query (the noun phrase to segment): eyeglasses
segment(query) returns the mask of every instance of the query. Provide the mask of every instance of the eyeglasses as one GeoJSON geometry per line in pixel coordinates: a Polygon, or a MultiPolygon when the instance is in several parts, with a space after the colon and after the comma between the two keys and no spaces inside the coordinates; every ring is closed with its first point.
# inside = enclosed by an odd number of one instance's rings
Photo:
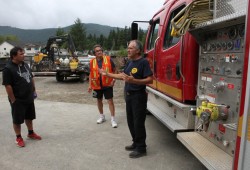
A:
{"type": "Polygon", "coordinates": [[[100,50],[96,50],[95,53],[100,52],[101,51],[102,53],[102,49],[98,49],[100,50]]]}

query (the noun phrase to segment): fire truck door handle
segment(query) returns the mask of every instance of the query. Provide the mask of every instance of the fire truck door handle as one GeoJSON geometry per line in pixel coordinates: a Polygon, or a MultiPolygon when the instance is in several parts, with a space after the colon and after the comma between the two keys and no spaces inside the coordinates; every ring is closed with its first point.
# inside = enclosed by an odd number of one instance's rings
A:
{"type": "Polygon", "coordinates": [[[154,72],[156,72],[157,68],[157,64],[156,63],[158,62],[154,61],[154,72]]]}
{"type": "Polygon", "coordinates": [[[181,43],[180,52],[180,56],[179,69],[180,67],[179,71],[181,78],[182,76],[183,82],[185,82],[185,78],[182,72],[182,68],[181,70],[182,66],[183,52],[184,42],[184,38],[185,37],[181,36],[181,41],[180,39],[181,43]]]}
{"type": "Polygon", "coordinates": [[[153,75],[155,76],[156,68],[156,60],[155,62],[156,54],[156,45],[158,41],[160,38],[161,37],[157,37],[154,43],[154,47],[153,60],[153,64],[154,62],[153,67],[153,71],[154,71],[153,75]]]}
{"type": "Polygon", "coordinates": [[[181,77],[180,64],[180,62],[176,64],[176,78],[178,81],[181,77]]]}

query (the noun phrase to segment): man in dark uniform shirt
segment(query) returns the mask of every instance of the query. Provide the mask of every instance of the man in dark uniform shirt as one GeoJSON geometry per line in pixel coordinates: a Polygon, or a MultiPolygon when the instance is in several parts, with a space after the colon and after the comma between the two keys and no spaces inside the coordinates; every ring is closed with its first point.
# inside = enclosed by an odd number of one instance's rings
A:
{"type": "Polygon", "coordinates": [[[3,71],[3,80],[2,85],[5,86],[8,97],[11,107],[13,123],[13,127],[16,134],[16,143],[18,147],[24,147],[25,144],[21,135],[21,124],[25,122],[27,126],[28,130],[28,138],[38,140],[42,138],[33,131],[33,124],[32,120],[36,118],[34,102],[34,95],[36,95],[35,86],[32,73],[28,65],[24,61],[24,50],[20,47],[14,47],[10,52],[10,56],[11,60],[6,65],[3,71]]]}
{"type": "Polygon", "coordinates": [[[130,158],[137,158],[146,155],[146,131],[145,127],[146,111],[147,103],[146,84],[151,84],[153,81],[153,74],[150,68],[149,64],[147,60],[141,56],[142,50],[142,46],[140,42],[136,40],[132,40],[129,44],[128,49],[128,57],[130,61],[126,65],[123,73],[117,74],[108,73],[103,70],[99,71],[104,75],[112,77],[116,79],[125,80],[125,97],[126,103],[127,121],[128,125],[132,138],[132,144],[125,147],[125,150],[132,151],[129,155],[130,158]]]}

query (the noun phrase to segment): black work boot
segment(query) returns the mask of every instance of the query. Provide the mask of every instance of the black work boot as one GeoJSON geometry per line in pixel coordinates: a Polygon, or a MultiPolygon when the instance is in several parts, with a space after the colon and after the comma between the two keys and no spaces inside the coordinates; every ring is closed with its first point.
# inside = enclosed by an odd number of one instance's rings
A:
{"type": "Polygon", "coordinates": [[[125,146],[125,150],[130,151],[134,151],[136,149],[135,145],[131,144],[133,145],[125,146]]]}
{"type": "Polygon", "coordinates": [[[136,151],[136,150],[132,152],[129,154],[130,159],[131,158],[138,158],[144,156],[148,155],[147,154],[147,152],[145,151],[136,151]]]}

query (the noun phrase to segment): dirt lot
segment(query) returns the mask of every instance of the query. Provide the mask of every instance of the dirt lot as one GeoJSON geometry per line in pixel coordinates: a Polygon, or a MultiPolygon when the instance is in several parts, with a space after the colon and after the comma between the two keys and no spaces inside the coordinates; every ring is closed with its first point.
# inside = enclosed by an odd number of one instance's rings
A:
{"type": "MultiPolygon", "coordinates": [[[[96,105],[96,99],[93,98],[91,93],[88,93],[88,81],[87,81],[83,83],[79,82],[79,79],[75,78],[68,78],[66,81],[62,82],[57,82],[55,76],[36,76],[35,79],[36,88],[38,95],[38,99],[42,100],[53,101],[63,102],[74,103],[80,103],[96,105]]],[[[116,83],[114,87],[114,98],[115,106],[124,107],[125,107],[125,103],[123,97],[123,92],[124,82],[122,81],[116,81],[116,83]]],[[[122,61],[123,61],[121,57],[116,57],[118,58],[113,59],[118,70],[122,65],[122,61]]],[[[3,85],[0,89],[0,96],[6,95],[5,89],[3,85]]],[[[2,85],[2,72],[0,72],[0,81],[2,85]]]]}
{"type": "MultiPolygon", "coordinates": [[[[74,103],[80,103],[87,104],[96,105],[96,99],[92,98],[92,97],[91,93],[88,93],[88,82],[80,83],[77,78],[68,78],[66,81],[62,82],[57,82],[55,77],[53,76],[46,76],[48,77],[41,76],[37,77],[35,77],[35,82],[38,95],[38,99],[42,100],[53,101],[63,102],[74,103]]],[[[116,83],[114,87],[114,101],[116,106],[122,107],[126,106],[123,98],[123,91],[124,83],[121,81],[116,81],[116,83]]],[[[6,95],[6,93],[3,85],[0,89],[0,95],[6,95]]],[[[0,72],[0,81],[2,84],[2,72],[0,72]]]]}

